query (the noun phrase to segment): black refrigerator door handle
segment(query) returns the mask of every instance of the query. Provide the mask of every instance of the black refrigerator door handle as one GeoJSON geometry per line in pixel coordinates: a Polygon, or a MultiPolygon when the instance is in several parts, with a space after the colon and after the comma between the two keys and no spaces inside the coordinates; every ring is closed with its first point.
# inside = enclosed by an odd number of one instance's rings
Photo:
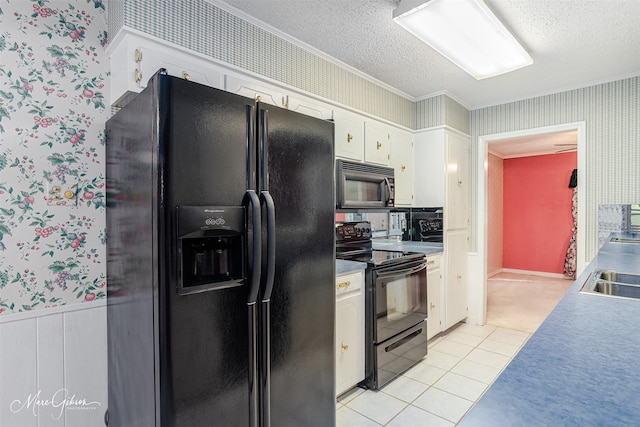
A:
{"type": "Polygon", "coordinates": [[[260,199],[254,190],[247,190],[243,200],[243,205],[250,206],[253,231],[253,260],[251,278],[249,282],[249,289],[247,301],[248,327],[248,345],[249,369],[248,373],[249,391],[249,427],[259,427],[260,408],[259,401],[260,403],[259,356],[258,358],[259,344],[257,335],[258,325],[258,305],[257,303],[261,280],[262,258],[262,241],[261,212],[260,199]]]}
{"type": "Polygon", "coordinates": [[[262,301],[266,302],[270,300],[273,288],[275,275],[275,253],[276,249],[275,228],[275,205],[272,197],[268,191],[261,191],[260,196],[261,204],[263,201],[266,208],[267,234],[267,249],[266,256],[267,268],[265,278],[264,290],[263,294],[262,301]]]}
{"type": "Polygon", "coordinates": [[[246,135],[247,153],[246,168],[247,184],[246,189],[256,189],[255,158],[255,114],[253,105],[246,105],[246,135]]]}
{"type": "Polygon", "coordinates": [[[259,115],[259,121],[258,119],[259,127],[259,167],[259,188],[264,191],[268,191],[268,110],[258,107],[259,115]]]}
{"type": "Polygon", "coordinates": [[[261,279],[262,251],[261,209],[260,200],[258,196],[254,190],[247,190],[244,199],[244,204],[248,204],[251,210],[253,233],[253,247],[252,251],[253,257],[253,267],[249,284],[248,304],[254,304],[257,302],[261,279]]]}
{"type": "Polygon", "coordinates": [[[270,373],[271,343],[270,322],[271,318],[270,313],[270,300],[273,288],[275,275],[275,206],[272,198],[268,191],[262,191],[260,194],[260,202],[264,204],[266,208],[267,238],[266,261],[266,273],[264,276],[263,291],[260,310],[261,315],[260,324],[261,334],[260,349],[261,384],[260,394],[261,396],[261,410],[260,421],[261,427],[271,427],[270,406],[270,373]]]}

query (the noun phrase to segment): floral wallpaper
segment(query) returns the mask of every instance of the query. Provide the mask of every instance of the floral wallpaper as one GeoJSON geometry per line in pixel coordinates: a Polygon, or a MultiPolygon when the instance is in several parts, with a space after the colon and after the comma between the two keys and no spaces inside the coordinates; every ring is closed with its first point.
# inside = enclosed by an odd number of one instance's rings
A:
{"type": "Polygon", "coordinates": [[[108,79],[108,58],[104,50],[107,43],[105,6],[102,0],[0,0],[0,315],[105,298],[106,270],[105,230],[104,125],[110,113],[104,102],[108,79]]]}

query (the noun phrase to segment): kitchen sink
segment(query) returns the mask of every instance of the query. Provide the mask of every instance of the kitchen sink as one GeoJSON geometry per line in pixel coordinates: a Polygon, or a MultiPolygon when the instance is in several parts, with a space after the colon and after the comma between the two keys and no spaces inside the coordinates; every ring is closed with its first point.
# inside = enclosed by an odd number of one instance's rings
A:
{"type": "Polygon", "coordinates": [[[580,292],[627,298],[640,299],[640,274],[626,273],[610,270],[596,270],[585,283],[580,292]]]}
{"type": "Polygon", "coordinates": [[[623,284],[640,286],[640,274],[623,273],[612,270],[599,270],[595,272],[596,280],[600,280],[610,282],[614,282],[623,284]]]}
{"type": "Polygon", "coordinates": [[[617,243],[640,243],[640,236],[636,237],[635,238],[635,234],[634,237],[611,237],[610,242],[617,243]]]}

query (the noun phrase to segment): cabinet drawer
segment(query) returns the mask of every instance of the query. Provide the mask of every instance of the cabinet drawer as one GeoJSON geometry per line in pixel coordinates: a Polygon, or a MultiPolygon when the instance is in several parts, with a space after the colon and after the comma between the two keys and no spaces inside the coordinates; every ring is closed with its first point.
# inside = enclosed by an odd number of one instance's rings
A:
{"type": "Polygon", "coordinates": [[[428,255],[426,259],[427,261],[427,269],[430,270],[440,268],[441,260],[441,256],[440,254],[437,254],[433,255],[428,255]]]}
{"type": "Polygon", "coordinates": [[[357,271],[359,272],[345,274],[337,276],[335,285],[336,287],[336,295],[338,299],[343,295],[350,294],[356,292],[361,292],[363,285],[363,271],[357,271]]]}

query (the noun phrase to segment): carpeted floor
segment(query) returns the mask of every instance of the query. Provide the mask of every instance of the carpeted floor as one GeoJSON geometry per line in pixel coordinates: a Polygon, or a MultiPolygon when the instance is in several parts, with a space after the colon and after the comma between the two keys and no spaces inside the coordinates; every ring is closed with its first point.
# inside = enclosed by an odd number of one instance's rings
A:
{"type": "Polygon", "coordinates": [[[487,323],[495,326],[523,331],[529,333],[533,333],[553,309],[574,281],[572,280],[502,272],[489,278],[487,285],[487,323]]]}

